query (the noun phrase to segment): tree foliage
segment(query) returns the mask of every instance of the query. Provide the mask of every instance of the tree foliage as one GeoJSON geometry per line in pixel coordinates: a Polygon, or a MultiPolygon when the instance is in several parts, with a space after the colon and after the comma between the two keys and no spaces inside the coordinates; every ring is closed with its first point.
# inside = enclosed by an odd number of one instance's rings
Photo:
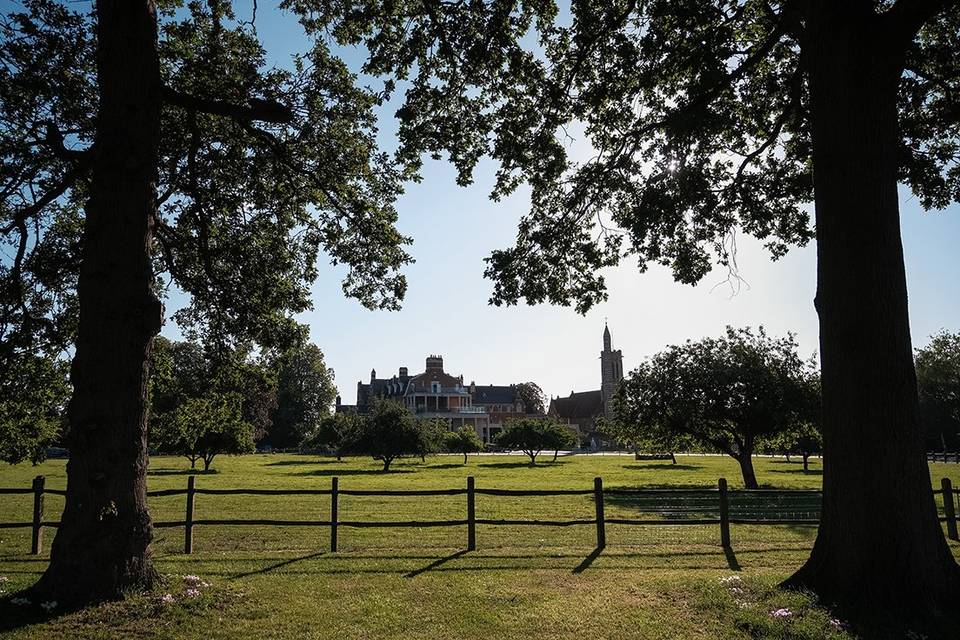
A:
{"type": "Polygon", "coordinates": [[[920,403],[921,419],[924,426],[927,446],[931,449],[944,449],[951,447],[956,450],[960,445],[960,333],[952,333],[944,330],[931,337],[929,345],[916,350],[916,366],[920,403]]]}
{"type": "Polygon", "coordinates": [[[18,463],[28,459],[35,465],[45,459],[47,448],[61,439],[66,425],[65,410],[70,391],[66,362],[55,358],[29,354],[22,354],[9,363],[9,367],[0,371],[0,460],[10,463],[18,463]]]}
{"type": "Polygon", "coordinates": [[[310,434],[314,432],[328,415],[337,393],[333,380],[333,371],[326,366],[322,351],[315,344],[299,343],[271,360],[270,365],[277,378],[276,405],[272,415],[272,426],[265,440],[275,448],[296,447],[310,434]]]}
{"type": "Polygon", "coordinates": [[[475,430],[469,426],[463,426],[458,431],[446,433],[443,442],[443,446],[444,450],[450,453],[455,453],[462,454],[464,458],[464,464],[467,464],[468,454],[482,451],[484,447],[483,443],[477,435],[475,430]]]}
{"type": "Polygon", "coordinates": [[[422,456],[434,449],[432,438],[433,432],[428,422],[418,420],[408,408],[398,402],[387,400],[379,400],[372,406],[371,410],[359,424],[358,429],[346,448],[346,452],[369,456],[383,463],[383,471],[387,472],[395,459],[407,456],[422,456]]]}
{"type": "Polygon", "coordinates": [[[808,421],[797,423],[793,428],[772,436],[761,443],[761,449],[772,454],[780,454],[786,456],[788,461],[791,455],[797,455],[801,457],[804,471],[809,471],[809,458],[813,455],[822,451],[822,435],[816,422],[808,421]]]}
{"type": "Polygon", "coordinates": [[[185,456],[194,468],[196,461],[202,460],[205,472],[209,470],[214,458],[220,454],[240,454],[255,452],[252,425],[242,417],[242,396],[238,393],[213,392],[201,397],[188,398],[156,423],[152,433],[154,443],[161,452],[185,456]]]}
{"type": "Polygon", "coordinates": [[[516,384],[517,394],[525,406],[525,412],[529,414],[537,414],[542,415],[546,413],[545,399],[546,397],[541,387],[533,382],[525,382],[516,384]]]}
{"type": "Polygon", "coordinates": [[[818,407],[812,364],[804,362],[797,353],[797,344],[792,334],[782,338],[770,338],[761,327],[758,331],[728,328],[725,336],[671,346],[643,362],[620,384],[615,403],[618,424],[633,425],[635,436],[670,445],[683,437],[729,455],[739,462],[747,488],[758,488],[751,457],[761,440],[814,420],[818,407]]]}
{"type": "Polygon", "coordinates": [[[364,417],[355,413],[333,413],[320,419],[316,427],[313,431],[306,434],[300,445],[309,449],[325,449],[334,452],[338,459],[348,450],[361,431],[364,417]]]}
{"type": "Polygon", "coordinates": [[[677,463],[675,453],[689,451],[702,447],[690,437],[680,432],[652,429],[646,424],[638,421],[637,417],[631,415],[626,403],[619,393],[613,398],[613,414],[611,418],[602,418],[597,426],[597,430],[608,435],[616,441],[631,446],[638,456],[643,453],[654,454],[669,454],[673,463],[677,463]]]}
{"type": "MultiPolygon", "coordinates": [[[[310,307],[309,292],[321,253],[347,268],[343,291],[370,308],[397,308],[407,285],[397,270],[410,261],[403,247],[409,240],[396,232],[393,204],[404,176],[376,146],[376,109],[384,96],[356,85],[354,76],[321,38],[310,38],[286,66],[270,66],[253,24],[234,13],[230,2],[160,2],[159,25],[163,97],[154,266],[162,292],[173,286],[187,295],[188,304],[174,315],[194,339],[205,333],[222,341],[255,341],[268,347],[293,341],[303,333],[292,317],[310,307]]],[[[14,252],[0,266],[0,355],[69,347],[76,331],[76,279],[82,255],[83,207],[88,190],[97,108],[94,19],[88,7],[47,0],[30,0],[0,17],[0,155],[0,237],[14,252]]]]}
{"type": "Polygon", "coordinates": [[[253,452],[255,440],[266,432],[270,425],[270,415],[275,406],[275,378],[265,366],[250,355],[249,350],[215,351],[193,342],[174,342],[159,337],[155,342],[152,358],[150,444],[162,452],[187,456],[192,466],[201,459],[207,469],[218,453],[235,454],[253,452]]]}
{"type": "Polygon", "coordinates": [[[537,457],[543,450],[551,450],[555,451],[572,446],[575,442],[575,437],[572,431],[567,427],[553,419],[531,418],[520,418],[507,421],[504,430],[496,435],[495,442],[500,446],[521,451],[530,458],[530,464],[535,466],[537,457]]]}
{"type": "MultiPolygon", "coordinates": [[[[531,211],[520,223],[515,246],[491,254],[486,274],[495,281],[494,303],[549,302],[587,309],[607,296],[601,270],[632,255],[643,271],[649,263],[669,266],[678,282],[699,282],[716,264],[735,272],[735,237],[739,230],[762,240],[775,258],[813,237],[805,205],[812,200],[809,76],[801,55],[810,16],[799,2],[581,0],[570,4],[570,19],[562,17],[556,2],[370,2],[355,6],[339,0],[287,0],[311,30],[330,30],[341,44],[367,46],[366,72],[408,81],[400,111],[400,158],[418,170],[422,154],[450,156],[461,184],[468,184],[480,158],[490,155],[501,162],[492,196],[500,199],[526,181],[531,187],[531,211]],[[571,153],[572,131],[583,131],[592,153],[571,153]]],[[[956,48],[960,7],[936,2],[908,17],[905,6],[892,11],[888,2],[866,2],[857,7],[865,19],[900,20],[900,36],[910,41],[898,106],[902,123],[901,176],[928,209],[960,200],[960,128],[954,96],[960,71],[951,52],[956,48]]]]}

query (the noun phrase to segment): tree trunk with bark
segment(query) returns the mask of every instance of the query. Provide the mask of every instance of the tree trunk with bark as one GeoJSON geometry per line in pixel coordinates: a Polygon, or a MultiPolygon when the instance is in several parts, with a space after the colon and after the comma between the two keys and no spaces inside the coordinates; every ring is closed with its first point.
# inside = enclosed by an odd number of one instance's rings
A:
{"type": "Polygon", "coordinates": [[[738,463],[740,467],[744,483],[745,489],[758,489],[759,487],[752,461],[752,450],[746,450],[739,453],[736,457],[738,463]]]}
{"type": "Polygon", "coordinates": [[[820,322],[824,456],[823,505],[818,535],[808,562],[785,584],[810,588],[825,602],[858,613],[883,612],[907,620],[942,621],[960,597],[960,571],[949,550],[937,517],[918,418],[917,386],[910,338],[905,273],[900,233],[897,182],[898,153],[897,88],[903,65],[893,37],[840,3],[825,2],[810,13],[809,43],[804,51],[810,82],[818,264],[816,305],[820,322]]]}
{"type": "Polygon", "coordinates": [[[99,0],[96,4],[97,15],[99,107],[89,201],[86,205],[82,263],[79,274],[79,327],[71,375],[74,391],[68,410],[70,433],[65,508],[51,550],[50,565],[34,589],[39,596],[62,603],[81,603],[121,597],[125,591],[152,585],[156,576],[148,550],[153,532],[146,502],[148,353],[162,322],[162,306],[152,290],[151,250],[160,123],[160,86],[155,7],[151,0],[99,0]]]}

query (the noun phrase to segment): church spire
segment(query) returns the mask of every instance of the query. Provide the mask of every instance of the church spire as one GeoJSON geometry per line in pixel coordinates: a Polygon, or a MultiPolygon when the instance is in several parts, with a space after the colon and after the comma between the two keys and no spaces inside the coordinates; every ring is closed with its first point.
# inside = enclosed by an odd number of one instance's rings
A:
{"type": "Polygon", "coordinates": [[[603,341],[604,351],[608,352],[612,350],[611,341],[611,335],[608,327],[605,321],[605,327],[603,335],[603,341]]]}

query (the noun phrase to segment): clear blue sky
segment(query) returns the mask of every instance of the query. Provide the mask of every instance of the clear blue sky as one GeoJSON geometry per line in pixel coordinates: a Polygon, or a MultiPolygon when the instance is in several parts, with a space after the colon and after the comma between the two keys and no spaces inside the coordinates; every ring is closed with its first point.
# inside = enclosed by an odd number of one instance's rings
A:
{"type": "MultiPolygon", "coordinates": [[[[402,312],[370,312],[340,294],[341,269],[325,268],[312,290],[315,310],[301,316],[334,371],[344,402],[354,403],[357,380],[367,381],[373,367],[382,378],[407,365],[412,373],[422,371],[425,355],[442,354],[447,370],[483,385],[533,380],[553,395],[599,388],[601,336],[605,317],[609,322],[615,348],[623,349],[625,371],[668,344],[722,332],[726,325],[763,325],[773,333],[795,332],[806,354],[817,349],[817,318],[812,304],[815,290],[815,247],[795,249],[778,262],[771,262],[763,249],[748,237],[739,238],[739,270],[747,285],[733,296],[720,271],[710,275],[696,288],[674,283],[665,269],[655,267],[641,275],[630,260],[607,274],[611,299],[582,317],[571,309],[546,306],[498,308],[486,305],[492,284],[482,278],[483,260],[492,250],[511,245],[518,219],[528,207],[524,191],[496,204],[487,199],[495,166],[488,162],[479,167],[473,187],[457,188],[451,168],[441,161],[425,164],[423,183],[411,187],[398,203],[400,231],[413,237],[416,263],[405,270],[410,287],[402,312]]],[[[907,191],[900,192],[914,344],[922,344],[941,327],[960,331],[960,264],[957,254],[960,234],[960,206],[942,212],[924,213],[907,191]]],[[[283,64],[305,42],[293,18],[260,1],[257,27],[275,64],[283,64]]],[[[382,143],[392,149],[392,109],[383,111],[382,143]]],[[[234,3],[241,18],[249,16],[250,2],[234,3]]],[[[163,333],[176,337],[176,328],[168,324],[163,333]]]]}

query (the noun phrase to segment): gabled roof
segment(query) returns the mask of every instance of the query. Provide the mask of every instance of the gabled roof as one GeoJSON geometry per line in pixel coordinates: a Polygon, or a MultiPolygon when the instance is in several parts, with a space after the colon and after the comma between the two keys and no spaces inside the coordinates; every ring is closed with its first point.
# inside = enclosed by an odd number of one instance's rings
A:
{"type": "Polygon", "coordinates": [[[603,414],[603,404],[601,390],[574,393],[564,398],[555,398],[551,400],[549,414],[565,419],[575,419],[594,418],[603,414]]]}

